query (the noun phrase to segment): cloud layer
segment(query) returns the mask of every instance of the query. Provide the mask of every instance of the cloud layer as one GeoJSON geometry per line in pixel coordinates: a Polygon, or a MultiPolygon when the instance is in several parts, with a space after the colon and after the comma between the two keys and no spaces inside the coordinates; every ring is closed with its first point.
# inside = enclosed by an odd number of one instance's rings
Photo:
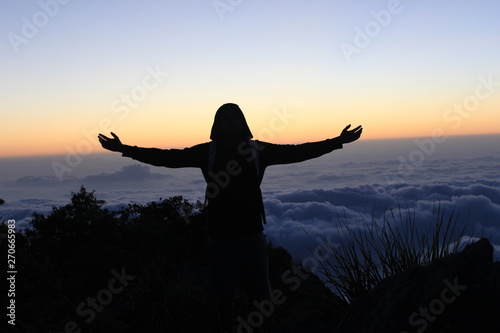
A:
{"type": "Polygon", "coordinates": [[[308,230],[308,234],[329,235],[334,239],[343,233],[343,223],[346,222],[354,228],[361,224],[375,220],[380,223],[386,219],[393,221],[391,210],[396,213],[396,221],[404,220],[409,215],[414,221],[418,231],[425,234],[435,221],[443,214],[445,220],[451,218],[457,231],[465,228],[467,235],[478,235],[483,230],[485,236],[491,236],[495,242],[499,240],[492,232],[497,231],[500,224],[500,182],[486,184],[479,183],[462,186],[439,183],[419,184],[402,184],[398,186],[376,185],[363,185],[331,189],[300,190],[274,196],[266,201],[266,210],[268,218],[268,233],[279,244],[289,243],[293,240],[292,251],[294,255],[304,257],[309,255],[303,248],[312,244],[303,230],[300,238],[301,229],[308,230]],[[400,212],[404,218],[399,217],[400,212]]]}

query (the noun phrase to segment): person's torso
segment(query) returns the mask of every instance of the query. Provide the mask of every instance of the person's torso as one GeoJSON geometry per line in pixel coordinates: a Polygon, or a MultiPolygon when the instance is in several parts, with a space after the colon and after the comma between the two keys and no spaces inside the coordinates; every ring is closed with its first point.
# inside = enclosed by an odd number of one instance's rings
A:
{"type": "Polygon", "coordinates": [[[230,236],[244,235],[262,231],[262,197],[259,184],[259,175],[256,167],[255,158],[252,154],[241,154],[247,150],[217,145],[212,168],[208,172],[207,189],[206,193],[208,201],[207,209],[209,228],[209,233],[230,236]]]}

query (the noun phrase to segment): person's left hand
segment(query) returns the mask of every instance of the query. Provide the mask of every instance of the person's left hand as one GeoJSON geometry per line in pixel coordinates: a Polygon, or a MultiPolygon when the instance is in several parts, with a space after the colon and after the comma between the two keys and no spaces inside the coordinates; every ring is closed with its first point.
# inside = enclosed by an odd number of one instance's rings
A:
{"type": "Polygon", "coordinates": [[[349,130],[349,129],[351,125],[350,124],[344,128],[339,137],[342,143],[349,143],[357,140],[360,138],[362,131],[362,127],[361,125],[351,130],[349,130]]]}
{"type": "Polygon", "coordinates": [[[112,137],[114,138],[110,138],[100,133],[98,136],[99,142],[101,143],[102,147],[108,150],[118,152],[122,152],[124,146],[121,142],[119,138],[115,133],[111,132],[112,137]]]}

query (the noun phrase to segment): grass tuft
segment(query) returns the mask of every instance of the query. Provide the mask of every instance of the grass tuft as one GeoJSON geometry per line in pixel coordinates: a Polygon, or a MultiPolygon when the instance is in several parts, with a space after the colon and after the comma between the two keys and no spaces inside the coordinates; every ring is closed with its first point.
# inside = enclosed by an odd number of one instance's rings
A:
{"type": "MultiPolygon", "coordinates": [[[[379,222],[373,215],[371,221],[367,221],[362,217],[353,224],[349,224],[347,216],[338,216],[342,231],[337,236],[337,242],[342,245],[336,247],[334,251],[321,254],[327,259],[320,263],[319,271],[324,275],[326,284],[340,297],[350,304],[355,300],[364,295],[385,278],[393,275],[415,266],[428,264],[436,259],[458,252],[466,245],[471,242],[472,237],[466,236],[467,222],[461,228],[457,228],[458,215],[455,209],[448,214],[439,204],[433,208],[433,222],[427,228],[417,225],[414,211],[407,207],[398,206],[396,210],[388,208],[379,222]]],[[[321,242],[329,243],[324,235],[320,235],[321,242]]]]}

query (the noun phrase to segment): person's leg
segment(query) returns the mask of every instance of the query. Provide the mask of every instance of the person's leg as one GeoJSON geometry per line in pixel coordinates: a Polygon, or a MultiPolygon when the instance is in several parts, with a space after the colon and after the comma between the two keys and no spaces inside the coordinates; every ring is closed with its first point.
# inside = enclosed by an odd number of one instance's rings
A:
{"type": "Polygon", "coordinates": [[[234,328],[234,307],[233,303],[238,282],[238,260],[237,249],[235,249],[235,241],[231,239],[215,238],[210,238],[208,244],[211,279],[215,295],[218,318],[221,329],[221,332],[233,332],[234,328]]]}
{"type": "Polygon", "coordinates": [[[218,317],[220,328],[222,333],[233,333],[235,324],[234,321],[234,306],[231,302],[231,304],[219,304],[218,302],[217,307],[218,317]]]}
{"type": "Polygon", "coordinates": [[[267,242],[263,233],[262,232],[257,234],[246,237],[244,244],[242,266],[241,266],[244,285],[249,296],[259,299],[266,299],[270,297],[271,287],[270,289],[269,273],[268,250],[267,242]]]}
{"type": "MultiPolygon", "coordinates": [[[[249,313],[256,311],[260,314],[264,322],[264,326],[272,325],[272,317],[276,305],[270,301],[271,290],[269,278],[268,248],[264,233],[260,233],[248,237],[245,243],[244,260],[242,263],[242,274],[244,286],[250,302],[249,313]]],[[[255,327],[255,332],[258,332],[259,327],[255,327]]]]}

